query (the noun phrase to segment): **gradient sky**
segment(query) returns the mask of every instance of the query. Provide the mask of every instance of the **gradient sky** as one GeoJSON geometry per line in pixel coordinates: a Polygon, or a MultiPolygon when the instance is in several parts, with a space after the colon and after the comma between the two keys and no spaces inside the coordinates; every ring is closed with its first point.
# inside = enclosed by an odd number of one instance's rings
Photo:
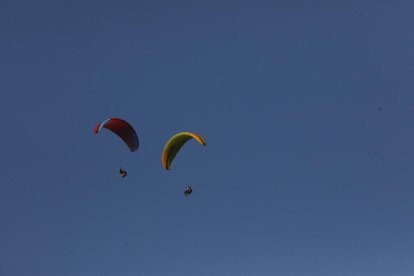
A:
{"type": "Polygon", "coordinates": [[[2,118],[0,202],[0,276],[109,275],[176,276],[271,276],[275,275],[292,276],[410,276],[414,274],[414,1],[404,1],[225,1],[177,0],[173,1],[43,0],[0,0],[0,114],[2,118]],[[107,130],[94,136],[92,127],[109,116],[127,119],[137,130],[142,145],[137,152],[131,154],[121,140],[107,130]],[[163,171],[160,154],[169,137],[180,131],[192,131],[203,135],[209,144],[205,148],[190,140],[177,157],[172,171],[163,171]],[[120,165],[128,170],[129,176],[123,180],[117,173],[120,165]],[[188,200],[182,194],[188,184],[195,190],[188,200]]]}

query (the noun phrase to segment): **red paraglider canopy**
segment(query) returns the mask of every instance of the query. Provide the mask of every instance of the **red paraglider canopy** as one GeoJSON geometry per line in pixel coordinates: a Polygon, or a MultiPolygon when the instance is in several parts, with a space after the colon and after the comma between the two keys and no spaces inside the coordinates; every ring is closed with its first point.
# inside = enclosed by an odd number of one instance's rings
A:
{"type": "Polygon", "coordinates": [[[94,133],[96,134],[103,128],[109,129],[110,130],[117,135],[127,144],[129,148],[132,152],[137,150],[139,146],[139,140],[137,135],[135,131],[131,125],[127,122],[126,121],[119,118],[110,118],[98,124],[94,129],[94,133]]]}

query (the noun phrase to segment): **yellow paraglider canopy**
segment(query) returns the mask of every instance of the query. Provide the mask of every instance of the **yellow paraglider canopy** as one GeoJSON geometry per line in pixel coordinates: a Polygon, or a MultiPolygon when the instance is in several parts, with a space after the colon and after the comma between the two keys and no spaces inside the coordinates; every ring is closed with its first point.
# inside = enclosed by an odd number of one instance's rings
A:
{"type": "Polygon", "coordinates": [[[189,132],[182,132],[175,135],[169,139],[164,148],[162,155],[162,164],[165,169],[168,170],[171,168],[174,159],[176,155],[184,144],[189,140],[191,139],[195,139],[197,141],[202,145],[207,145],[206,140],[205,142],[204,138],[197,134],[189,132]]]}

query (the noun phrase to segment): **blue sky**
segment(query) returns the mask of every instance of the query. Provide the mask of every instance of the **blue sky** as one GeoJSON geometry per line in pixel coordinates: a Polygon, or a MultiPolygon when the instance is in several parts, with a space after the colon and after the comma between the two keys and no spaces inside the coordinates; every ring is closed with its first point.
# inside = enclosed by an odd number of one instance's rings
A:
{"type": "Polygon", "coordinates": [[[407,1],[24,1],[2,0],[0,4],[0,114],[3,120],[1,144],[0,227],[0,275],[173,275],[274,275],[403,276],[414,275],[414,200],[414,158],[414,37],[413,1],[407,1]],[[204,136],[208,143],[207,148],[190,141],[177,157],[172,171],[163,171],[161,164],[161,152],[168,138],[179,131],[194,131],[204,136]],[[114,135],[108,131],[93,135],[93,126],[110,116],[124,118],[134,126],[140,138],[140,149],[133,153],[114,135]],[[189,199],[184,199],[182,192],[188,184],[195,190],[189,199]],[[117,173],[120,165],[128,170],[129,176],[123,180],[117,173]]]}

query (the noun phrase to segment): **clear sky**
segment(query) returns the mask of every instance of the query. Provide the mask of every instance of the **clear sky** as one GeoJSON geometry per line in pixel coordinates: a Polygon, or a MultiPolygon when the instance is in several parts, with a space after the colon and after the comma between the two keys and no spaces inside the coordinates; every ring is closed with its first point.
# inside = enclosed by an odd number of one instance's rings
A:
{"type": "Polygon", "coordinates": [[[302,276],[409,276],[414,275],[414,1],[376,1],[226,1],[177,0],[173,1],[41,0],[0,0],[0,114],[3,119],[0,149],[0,276],[109,275],[188,276],[302,276]],[[141,144],[138,152],[130,153],[121,140],[106,130],[94,136],[92,127],[109,116],[127,119],[137,130],[141,144]],[[209,142],[206,148],[191,140],[178,155],[170,172],[161,167],[161,152],[168,138],[180,131],[191,131],[201,134],[209,142]],[[194,191],[190,198],[183,197],[183,189],[190,184],[194,191]],[[122,165],[130,175],[122,179],[117,173],[122,165]]]}

